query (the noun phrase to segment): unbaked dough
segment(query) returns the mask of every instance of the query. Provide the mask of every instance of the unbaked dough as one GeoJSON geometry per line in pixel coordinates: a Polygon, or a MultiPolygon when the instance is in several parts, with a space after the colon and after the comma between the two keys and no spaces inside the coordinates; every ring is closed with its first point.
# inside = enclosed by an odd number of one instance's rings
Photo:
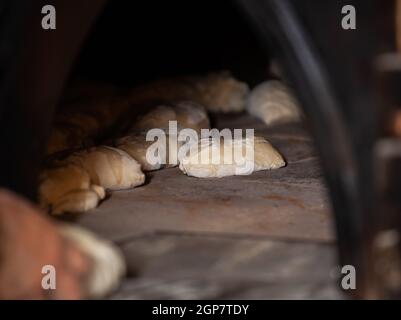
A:
{"type": "Polygon", "coordinates": [[[76,148],[86,147],[94,145],[94,140],[111,131],[118,126],[129,107],[129,103],[120,97],[109,97],[105,98],[99,98],[85,99],[82,101],[73,101],[58,107],[60,109],[56,115],[52,131],[47,146],[47,156],[60,151],[76,148]]]}
{"type": "Polygon", "coordinates": [[[166,103],[171,103],[184,100],[189,100],[203,105],[208,111],[215,112],[239,112],[244,110],[247,97],[249,93],[249,88],[247,84],[236,79],[227,71],[213,73],[203,76],[194,76],[180,77],[169,79],[164,79],[152,82],[135,88],[131,91],[130,98],[130,102],[134,105],[148,105],[166,103]]]}
{"type": "Polygon", "coordinates": [[[120,281],[126,272],[126,266],[121,250],[112,243],[99,238],[91,232],[75,225],[70,225],[62,222],[58,227],[63,236],[77,245],[77,247],[91,259],[91,269],[88,278],[84,279],[86,286],[86,293],[89,298],[100,298],[116,289],[120,283],[120,281]]]}
{"type": "Polygon", "coordinates": [[[145,180],[145,176],[141,170],[139,163],[123,150],[106,146],[100,146],[74,152],[63,159],[56,159],[49,161],[50,165],[43,169],[40,175],[39,198],[42,207],[52,214],[75,213],[84,212],[96,207],[101,200],[105,198],[105,190],[119,190],[132,188],[143,184],[145,180]]]}
{"type": "Polygon", "coordinates": [[[263,120],[268,125],[272,125],[277,123],[292,122],[300,121],[302,118],[302,113],[298,103],[288,87],[284,85],[281,81],[275,80],[272,80],[261,83],[252,90],[247,103],[247,110],[250,114],[263,120]]]}
{"type": "Polygon", "coordinates": [[[99,146],[76,152],[69,156],[67,161],[81,165],[88,173],[91,180],[94,184],[99,185],[108,190],[118,190],[129,189],[143,184],[145,180],[145,176],[140,168],[140,164],[127,153],[120,149],[107,146],[99,146]]]}
{"type": "Polygon", "coordinates": [[[185,142],[177,140],[180,130],[185,129],[193,129],[198,136],[202,129],[210,129],[210,124],[209,119],[205,109],[198,104],[188,101],[183,101],[170,105],[162,105],[155,108],[134,122],[127,136],[117,139],[114,144],[118,148],[123,150],[140,163],[142,171],[148,171],[157,170],[166,167],[170,167],[178,165],[178,161],[169,157],[171,151],[172,155],[178,155],[178,150],[185,142]],[[146,141],[146,133],[152,129],[158,129],[163,130],[165,137],[165,141],[146,141]],[[169,134],[169,121],[177,121],[177,127],[176,138],[174,137],[175,133],[173,132],[171,137],[169,134]],[[151,164],[147,158],[147,151],[151,152],[158,151],[153,154],[158,160],[151,164]],[[158,150],[149,149],[153,145],[158,150]],[[170,144],[170,137],[175,140],[170,144]]]}
{"type": "Polygon", "coordinates": [[[169,121],[177,121],[177,130],[189,128],[193,129],[199,133],[202,128],[209,128],[210,124],[206,109],[201,105],[191,101],[181,101],[176,103],[167,105],[160,105],[154,108],[134,122],[129,131],[134,134],[137,133],[146,134],[149,130],[157,128],[163,130],[167,133],[169,132],[169,121]]]}
{"type": "Polygon", "coordinates": [[[285,162],[283,158],[279,153],[268,141],[261,137],[254,137],[253,142],[251,138],[237,139],[233,139],[225,143],[223,139],[202,138],[197,145],[192,145],[184,156],[179,158],[181,171],[190,176],[201,178],[215,177],[219,178],[227,176],[240,175],[248,175],[256,171],[271,169],[276,169],[284,166],[285,162]],[[235,157],[236,152],[245,156],[247,151],[249,152],[247,157],[235,157]],[[213,155],[220,155],[220,157],[214,157],[213,155]]]}
{"type": "Polygon", "coordinates": [[[240,112],[244,110],[247,97],[249,93],[249,88],[247,84],[236,79],[228,72],[221,72],[217,73],[212,73],[203,78],[200,77],[194,80],[196,101],[206,106],[209,111],[214,112],[221,112],[225,113],[232,112],[240,112]]]}
{"type": "Polygon", "coordinates": [[[105,198],[105,192],[102,186],[94,185],[91,181],[89,175],[83,167],[72,163],[66,163],[47,168],[41,172],[40,178],[39,197],[41,206],[47,211],[55,215],[61,214],[66,212],[73,213],[77,213],[87,211],[96,207],[101,200],[105,198]]]}
{"type": "MultiPolygon", "coordinates": [[[[178,165],[178,161],[176,164],[171,164],[169,160],[169,136],[167,133],[165,136],[165,141],[146,141],[146,134],[132,134],[116,140],[115,144],[117,148],[125,151],[133,158],[140,163],[142,171],[152,171],[161,169],[167,167],[173,167],[178,165]],[[147,158],[147,154],[148,150],[150,152],[154,151],[154,156],[157,160],[153,163],[150,163],[147,158]],[[151,146],[157,147],[157,151],[149,148],[153,147],[151,146]],[[157,145],[153,144],[157,143],[157,145]]],[[[177,141],[177,144],[171,144],[171,152],[177,154],[177,150],[182,144],[177,141]]]]}

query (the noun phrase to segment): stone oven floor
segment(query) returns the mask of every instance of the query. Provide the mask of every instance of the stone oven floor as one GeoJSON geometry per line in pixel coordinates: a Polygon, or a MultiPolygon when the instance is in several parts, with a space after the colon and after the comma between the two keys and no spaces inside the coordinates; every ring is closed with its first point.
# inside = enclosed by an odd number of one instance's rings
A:
{"type": "Polygon", "coordinates": [[[342,297],[335,283],[336,256],[330,209],[316,151],[306,130],[300,124],[284,125],[268,128],[261,122],[245,114],[231,116],[217,116],[213,124],[218,128],[255,128],[255,133],[266,137],[286,158],[287,166],[279,170],[258,172],[249,176],[239,176],[217,179],[199,179],[186,176],[177,168],[166,169],[149,174],[145,185],[129,191],[115,192],[95,210],[79,217],[78,223],[111,240],[123,249],[128,265],[128,274],[121,286],[110,298],[137,299],[237,299],[316,298],[329,299],[342,297]]]}

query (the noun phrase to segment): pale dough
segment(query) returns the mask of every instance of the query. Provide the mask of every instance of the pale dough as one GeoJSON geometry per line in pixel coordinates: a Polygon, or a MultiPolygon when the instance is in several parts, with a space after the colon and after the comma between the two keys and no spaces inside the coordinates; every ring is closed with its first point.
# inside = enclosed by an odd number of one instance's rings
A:
{"type": "Polygon", "coordinates": [[[56,114],[53,129],[51,133],[47,147],[47,156],[60,151],[94,145],[94,140],[99,137],[112,130],[121,120],[124,113],[128,110],[129,106],[128,102],[118,97],[109,97],[105,98],[100,98],[84,99],[84,101],[73,101],[60,107],[60,111],[56,114]]]}
{"type": "Polygon", "coordinates": [[[247,103],[247,110],[250,114],[263,120],[268,125],[272,125],[277,123],[292,122],[296,122],[302,120],[302,113],[297,101],[290,91],[288,87],[284,85],[281,81],[275,80],[271,80],[262,83],[252,90],[247,103]]]}
{"type": "Polygon", "coordinates": [[[88,278],[84,279],[86,286],[87,293],[88,298],[100,298],[116,289],[120,283],[121,279],[126,274],[126,268],[123,256],[118,247],[112,243],[101,239],[91,232],[78,226],[63,223],[59,225],[59,229],[63,236],[70,241],[74,242],[80,250],[88,256],[91,260],[91,269],[88,278]]]}
{"type": "Polygon", "coordinates": [[[201,106],[195,103],[187,101],[183,101],[169,106],[165,105],[158,106],[143,116],[132,125],[130,132],[127,136],[120,138],[115,141],[115,146],[120,149],[123,150],[140,163],[142,171],[150,171],[177,165],[179,163],[174,164],[169,162],[169,150],[173,154],[178,154],[178,149],[184,143],[177,140],[177,144],[169,144],[169,121],[177,121],[177,135],[181,129],[194,129],[199,135],[202,129],[210,129],[210,124],[208,116],[205,109],[201,106]],[[146,133],[152,129],[162,129],[165,133],[165,143],[158,144],[158,151],[164,152],[166,156],[164,160],[160,152],[156,156],[160,159],[155,163],[149,163],[146,156],[148,150],[155,141],[146,141],[146,133]]]}
{"type": "Polygon", "coordinates": [[[180,163],[179,168],[187,175],[201,178],[218,177],[216,178],[235,175],[248,175],[256,171],[271,169],[276,169],[285,166],[285,161],[279,153],[268,141],[261,137],[254,137],[254,140],[248,138],[231,140],[231,142],[225,143],[223,139],[217,140],[218,139],[205,138],[201,139],[197,145],[192,145],[188,151],[184,156],[179,158],[180,163]],[[253,151],[250,157],[237,158],[234,156],[235,152],[241,152],[244,156],[246,151],[253,151]],[[213,158],[213,151],[217,156],[220,150],[220,158],[213,158]],[[201,160],[206,158],[206,161],[201,160]]]}
{"type": "Polygon", "coordinates": [[[249,88],[247,84],[236,79],[227,71],[213,73],[203,76],[197,76],[179,77],[171,79],[165,79],[149,83],[135,88],[131,91],[130,98],[130,102],[135,105],[170,103],[185,100],[193,101],[202,105],[209,111],[214,112],[239,112],[244,110],[247,97],[249,93],[249,88]]]}
{"type": "MultiPolygon", "coordinates": [[[[148,149],[154,144],[159,142],[157,141],[146,141],[146,135],[142,134],[137,134],[133,135],[129,135],[122,138],[116,140],[115,144],[117,148],[125,151],[133,158],[140,163],[142,171],[152,171],[161,169],[167,167],[173,167],[179,164],[169,164],[169,153],[170,149],[169,136],[167,133],[165,139],[165,143],[161,142],[157,145],[159,153],[154,154],[157,159],[156,163],[150,163],[147,159],[147,151],[152,152],[153,150],[148,149]],[[163,151],[165,155],[164,159],[162,155],[163,151]]],[[[177,141],[177,144],[171,144],[171,152],[177,154],[177,150],[183,144],[177,141]]]]}
{"type": "Polygon", "coordinates": [[[64,159],[60,160],[54,160],[53,164],[42,170],[40,177],[39,196],[41,206],[52,214],[75,213],[84,212],[96,207],[101,200],[105,198],[105,190],[119,190],[132,188],[143,184],[145,180],[145,176],[140,168],[140,164],[128,154],[125,151],[106,146],[100,146],[84,150],[76,151],[64,159]]]}
{"type": "Polygon", "coordinates": [[[92,184],[88,172],[79,165],[71,163],[67,163],[48,168],[42,171],[40,177],[39,197],[41,206],[46,210],[53,214],[61,214],[67,212],[75,213],[87,211],[96,207],[99,201],[105,197],[105,192],[103,187],[92,184]]]}
{"type": "Polygon", "coordinates": [[[189,101],[182,101],[174,104],[164,105],[157,106],[134,122],[130,129],[130,132],[146,134],[147,131],[156,128],[161,129],[168,133],[169,127],[169,121],[177,121],[177,130],[188,128],[195,129],[198,133],[203,128],[209,128],[210,126],[208,115],[204,107],[196,103],[189,101]]]}
{"type": "Polygon", "coordinates": [[[118,190],[129,189],[143,184],[145,180],[145,176],[140,168],[140,164],[128,154],[124,151],[116,148],[105,146],[100,146],[77,152],[76,152],[69,156],[68,161],[81,165],[88,173],[92,182],[97,185],[101,186],[107,190],[118,190]]]}
{"type": "Polygon", "coordinates": [[[171,106],[164,105],[160,105],[150,111],[144,115],[139,118],[130,128],[130,132],[137,133],[146,134],[147,131],[156,128],[163,130],[168,133],[169,120],[176,120],[176,113],[171,106]]]}
{"type": "Polygon", "coordinates": [[[201,129],[206,129],[210,128],[210,123],[209,118],[205,109],[202,105],[189,101],[182,101],[173,105],[173,108],[176,114],[176,119],[178,123],[178,130],[190,128],[200,133],[201,129]]]}
{"type": "Polygon", "coordinates": [[[228,72],[221,72],[219,73],[212,73],[203,78],[199,78],[194,81],[196,89],[197,101],[203,105],[205,105],[210,112],[240,112],[244,110],[246,99],[249,93],[249,88],[247,84],[236,79],[228,72]]]}

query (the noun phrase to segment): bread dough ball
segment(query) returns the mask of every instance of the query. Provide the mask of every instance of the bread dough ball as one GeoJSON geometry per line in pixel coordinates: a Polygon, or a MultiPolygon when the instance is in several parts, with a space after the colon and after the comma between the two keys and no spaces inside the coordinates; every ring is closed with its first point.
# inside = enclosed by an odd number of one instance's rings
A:
{"type": "Polygon", "coordinates": [[[219,178],[227,176],[240,175],[248,175],[256,171],[281,168],[285,165],[285,161],[279,153],[268,141],[261,137],[254,137],[253,141],[249,138],[228,140],[225,144],[224,139],[202,138],[197,145],[192,145],[188,151],[183,157],[179,159],[180,163],[179,167],[186,175],[202,178],[216,177],[219,178]],[[236,152],[239,155],[248,155],[235,157],[236,152]]]}
{"type": "Polygon", "coordinates": [[[84,253],[91,259],[91,270],[87,278],[83,279],[85,282],[87,292],[86,293],[89,298],[100,298],[116,289],[120,283],[121,279],[126,274],[126,267],[124,258],[119,248],[112,243],[99,238],[91,232],[81,227],[74,225],[70,225],[62,222],[58,227],[62,235],[68,240],[73,242],[84,253]]]}
{"type": "Polygon", "coordinates": [[[178,165],[178,161],[174,158],[170,158],[170,155],[178,155],[178,150],[184,142],[178,139],[179,134],[182,129],[191,129],[195,130],[196,134],[200,134],[202,129],[206,129],[210,128],[210,123],[205,109],[201,106],[195,103],[188,101],[182,101],[170,106],[162,105],[155,108],[137,120],[131,128],[129,135],[116,140],[114,144],[117,148],[123,150],[140,163],[142,171],[151,171],[160,169],[166,167],[172,167],[178,165]],[[161,129],[164,133],[165,141],[146,141],[147,132],[152,129],[161,129]],[[177,121],[177,136],[169,136],[169,121],[177,121]],[[148,161],[147,156],[147,151],[152,152],[152,158],[159,158],[155,161],[148,161]],[[177,141],[170,144],[170,137],[177,141]],[[157,150],[149,149],[153,145],[157,150]]]}
{"type": "Polygon", "coordinates": [[[52,208],[51,210],[51,214],[56,215],[67,213],[80,213],[88,211],[97,207],[100,200],[104,198],[100,198],[98,194],[94,190],[90,189],[85,189],[83,190],[73,190],[61,196],[52,208]]]}
{"type": "Polygon", "coordinates": [[[206,107],[209,111],[226,113],[233,112],[240,112],[244,110],[249,91],[249,86],[245,83],[237,80],[228,72],[221,72],[217,73],[212,73],[203,78],[194,79],[195,90],[198,102],[206,107]]]}
{"type": "Polygon", "coordinates": [[[153,171],[168,167],[174,167],[178,165],[178,160],[174,162],[170,158],[169,152],[178,156],[178,151],[183,142],[177,141],[177,143],[170,143],[168,134],[165,135],[165,141],[146,141],[146,135],[142,134],[137,134],[135,135],[130,135],[116,140],[115,144],[117,148],[125,151],[133,158],[140,163],[142,171],[153,171]],[[153,157],[155,158],[155,161],[148,161],[147,152],[151,152],[153,157]]]}
{"type": "Polygon", "coordinates": [[[200,133],[201,128],[210,128],[209,119],[205,108],[198,104],[190,101],[182,101],[174,104],[157,106],[134,122],[130,129],[130,133],[137,133],[146,134],[149,130],[157,128],[169,133],[169,121],[177,121],[177,130],[189,128],[193,129],[200,133]]]}
{"type": "Polygon", "coordinates": [[[46,154],[51,155],[58,152],[84,146],[82,145],[90,144],[90,139],[86,132],[80,128],[75,126],[67,125],[61,123],[57,123],[53,128],[47,145],[47,149],[46,154]]]}
{"type": "Polygon", "coordinates": [[[53,159],[51,164],[41,172],[40,179],[39,195],[41,205],[53,214],[74,213],[84,212],[96,207],[101,200],[105,198],[105,189],[110,190],[119,190],[132,188],[143,184],[145,180],[145,176],[140,169],[140,164],[128,154],[122,150],[106,146],[101,146],[83,150],[77,151],[63,159],[53,159]]]}
{"type": "Polygon", "coordinates": [[[262,83],[252,90],[247,105],[247,111],[252,115],[264,121],[268,125],[272,125],[277,123],[294,122],[301,121],[302,117],[302,113],[297,101],[290,91],[288,87],[284,85],[281,81],[275,80],[271,80],[262,83]]]}
{"type": "Polygon", "coordinates": [[[174,104],[173,108],[176,114],[176,119],[178,123],[178,130],[185,129],[192,129],[199,133],[201,132],[201,129],[210,129],[210,121],[205,108],[201,105],[191,101],[182,101],[174,104]]]}
{"type": "Polygon", "coordinates": [[[177,116],[175,110],[171,106],[165,105],[161,105],[156,107],[144,115],[139,118],[130,128],[130,132],[135,133],[146,134],[149,130],[157,128],[162,130],[168,132],[169,125],[169,121],[177,121],[177,116]]]}
{"type": "Polygon", "coordinates": [[[178,101],[187,100],[202,104],[208,111],[215,112],[239,112],[244,110],[246,102],[249,92],[249,88],[247,84],[236,79],[227,71],[213,73],[203,76],[196,76],[180,77],[156,81],[133,89],[130,96],[131,103],[135,105],[147,105],[165,103],[173,103],[178,101]]]}
{"type": "Polygon", "coordinates": [[[40,176],[39,197],[41,206],[52,214],[56,215],[68,212],[73,213],[83,212],[95,208],[98,204],[106,196],[103,187],[92,184],[89,175],[86,170],[79,165],[71,163],[63,163],[47,168],[41,172],[40,176]]]}
{"type": "Polygon", "coordinates": [[[86,147],[94,145],[94,140],[108,133],[117,127],[123,119],[123,115],[128,111],[129,103],[120,97],[108,97],[106,98],[92,98],[91,100],[79,101],[74,101],[66,105],[61,106],[59,112],[56,114],[53,129],[47,147],[47,156],[60,151],[76,148],[86,147]]]}
{"type": "Polygon", "coordinates": [[[129,189],[143,184],[145,180],[145,176],[140,168],[140,164],[128,154],[124,151],[116,148],[105,146],[99,146],[73,153],[67,160],[73,163],[81,165],[88,173],[91,180],[94,184],[99,185],[108,190],[118,190],[129,189]]]}

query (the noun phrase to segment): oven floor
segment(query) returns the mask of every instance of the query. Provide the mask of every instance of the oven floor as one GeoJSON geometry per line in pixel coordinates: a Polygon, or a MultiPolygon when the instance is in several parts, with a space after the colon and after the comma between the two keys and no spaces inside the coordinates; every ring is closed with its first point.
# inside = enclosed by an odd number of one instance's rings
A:
{"type": "Polygon", "coordinates": [[[279,170],[258,172],[249,176],[239,176],[216,179],[199,179],[186,176],[177,168],[166,169],[149,174],[145,185],[129,191],[115,192],[96,209],[80,217],[77,222],[122,247],[128,266],[128,274],[121,287],[111,298],[154,299],[211,299],[220,298],[224,299],[315,298],[329,299],[342,297],[335,283],[335,266],[336,260],[330,210],[317,155],[307,131],[300,124],[284,125],[268,128],[261,122],[245,114],[231,116],[216,116],[213,125],[218,128],[254,128],[256,134],[264,136],[286,157],[287,166],[279,170]]]}

